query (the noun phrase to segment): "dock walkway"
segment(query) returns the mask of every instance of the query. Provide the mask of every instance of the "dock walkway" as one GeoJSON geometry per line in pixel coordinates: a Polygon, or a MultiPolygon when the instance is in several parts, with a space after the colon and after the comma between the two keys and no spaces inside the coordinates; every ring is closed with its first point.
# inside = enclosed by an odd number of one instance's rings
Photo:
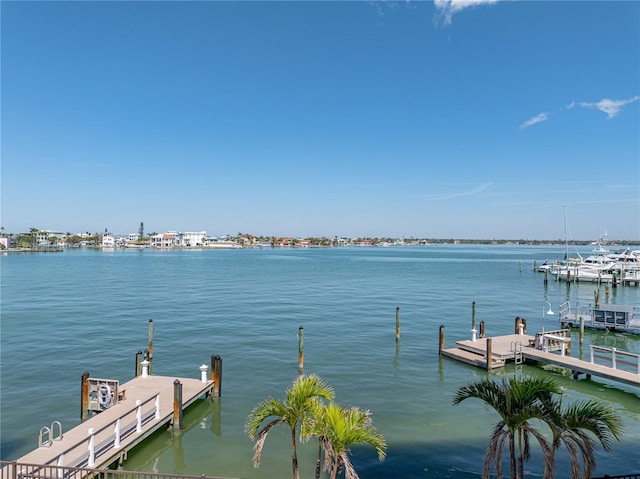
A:
{"type": "MultiPolygon", "coordinates": [[[[456,341],[456,348],[440,348],[440,354],[462,362],[489,370],[502,367],[509,361],[514,361],[518,363],[528,360],[560,366],[571,370],[575,379],[580,374],[591,375],[635,386],[640,386],[640,357],[638,361],[637,373],[582,360],[568,355],[559,354],[551,350],[545,351],[534,346],[544,337],[548,342],[551,337],[553,348],[565,350],[570,340],[553,334],[539,333],[535,336],[514,334],[479,339],[475,341],[469,340],[456,341]],[[490,357],[487,352],[488,344],[491,344],[490,357]]],[[[441,336],[441,345],[445,341],[441,336]]],[[[631,356],[638,356],[625,353],[631,356]]]]}
{"type": "Polygon", "coordinates": [[[182,386],[182,401],[180,406],[183,410],[204,395],[210,395],[214,387],[214,381],[149,375],[137,377],[121,386],[120,390],[125,392],[125,399],[102,412],[97,414],[67,432],[63,431],[61,437],[53,438],[33,451],[18,459],[17,463],[78,467],[105,468],[118,461],[122,461],[126,456],[127,452],[164,426],[172,424],[176,413],[182,413],[173,409],[177,406],[174,400],[174,382],[179,381],[182,386]],[[90,453],[92,445],[95,452],[90,453]]]}

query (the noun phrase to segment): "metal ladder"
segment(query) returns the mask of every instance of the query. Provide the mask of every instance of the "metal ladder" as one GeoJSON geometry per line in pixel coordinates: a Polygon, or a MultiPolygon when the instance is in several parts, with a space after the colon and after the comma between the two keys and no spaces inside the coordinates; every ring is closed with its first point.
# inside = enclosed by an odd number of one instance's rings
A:
{"type": "Polygon", "coordinates": [[[521,365],[524,361],[524,359],[522,353],[522,345],[520,341],[515,341],[510,343],[510,351],[514,353],[514,358],[516,366],[517,365],[521,365]]]}

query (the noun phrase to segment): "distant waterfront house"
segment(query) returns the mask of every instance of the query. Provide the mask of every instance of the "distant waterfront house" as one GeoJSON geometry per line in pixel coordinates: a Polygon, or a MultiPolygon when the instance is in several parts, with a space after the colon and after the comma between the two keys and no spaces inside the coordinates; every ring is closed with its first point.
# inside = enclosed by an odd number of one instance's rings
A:
{"type": "Polygon", "coordinates": [[[177,246],[179,243],[178,234],[171,232],[169,233],[161,233],[150,237],[150,247],[155,248],[171,248],[177,246]]]}
{"type": "Polygon", "coordinates": [[[114,248],[116,244],[116,242],[115,238],[112,234],[108,233],[105,233],[102,237],[102,247],[105,248],[114,248]]]}
{"type": "Polygon", "coordinates": [[[189,247],[196,247],[203,246],[206,241],[206,231],[201,231],[199,232],[185,232],[181,234],[181,245],[189,247]]]}

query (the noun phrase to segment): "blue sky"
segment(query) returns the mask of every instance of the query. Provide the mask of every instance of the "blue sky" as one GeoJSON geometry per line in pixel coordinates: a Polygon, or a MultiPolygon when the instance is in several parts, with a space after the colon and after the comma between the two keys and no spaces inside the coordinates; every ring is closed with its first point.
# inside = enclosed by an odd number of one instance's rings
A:
{"type": "Polygon", "coordinates": [[[258,235],[564,239],[563,213],[566,207],[569,239],[596,239],[605,232],[617,239],[640,239],[640,2],[477,1],[467,2],[231,2],[1,2],[2,106],[1,223],[7,233],[39,228],[75,232],[136,232],[141,221],[147,232],[204,230],[216,235],[246,232],[258,235]]]}

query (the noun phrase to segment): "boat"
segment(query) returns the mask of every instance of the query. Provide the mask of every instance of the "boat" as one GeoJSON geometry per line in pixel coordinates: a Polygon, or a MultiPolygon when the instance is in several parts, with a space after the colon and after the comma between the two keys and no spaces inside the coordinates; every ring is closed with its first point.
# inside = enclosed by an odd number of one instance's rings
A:
{"type": "Polygon", "coordinates": [[[590,252],[593,253],[584,259],[579,253],[577,258],[570,258],[563,263],[559,263],[548,270],[559,279],[570,281],[606,283],[621,282],[637,282],[640,278],[640,256],[628,248],[618,250],[612,253],[606,248],[606,235],[593,244],[597,246],[590,252]]]}
{"type": "Polygon", "coordinates": [[[570,301],[566,301],[559,307],[559,319],[561,327],[580,327],[581,323],[586,328],[626,332],[636,334],[640,334],[640,308],[635,306],[613,305],[609,304],[605,305],[590,305],[585,308],[580,308],[578,304],[572,309],[570,301]]]}

